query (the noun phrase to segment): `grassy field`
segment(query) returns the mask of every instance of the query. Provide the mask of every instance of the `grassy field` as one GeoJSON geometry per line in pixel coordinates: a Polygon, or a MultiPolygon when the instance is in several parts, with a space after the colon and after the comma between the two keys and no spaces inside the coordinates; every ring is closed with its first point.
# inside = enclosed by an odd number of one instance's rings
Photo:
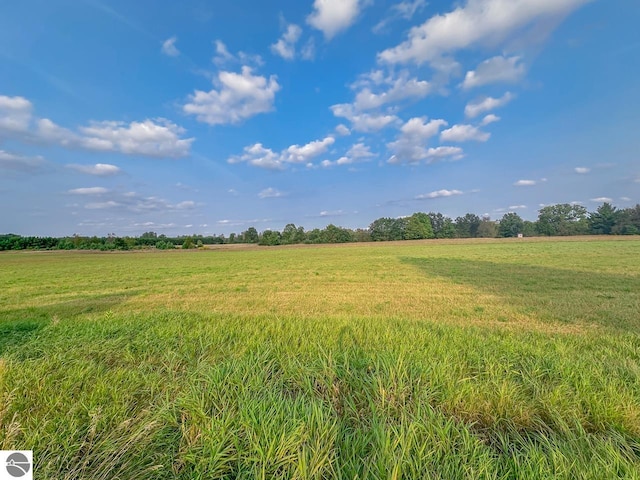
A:
{"type": "Polygon", "coordinates": [[[381,479],[583,479],[640,478],[640,239],[586,238],[557,240],[434,241],[316,247],[122,253],[27,252],[0,254],[0,449],[34,449],[37,479],[214,479],[218,478],[381,479]]]}

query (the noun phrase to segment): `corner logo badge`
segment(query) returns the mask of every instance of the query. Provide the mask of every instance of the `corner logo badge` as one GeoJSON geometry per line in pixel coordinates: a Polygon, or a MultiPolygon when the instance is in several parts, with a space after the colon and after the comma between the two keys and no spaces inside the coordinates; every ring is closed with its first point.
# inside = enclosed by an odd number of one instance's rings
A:
{"type": "Polygon", "coordinates": [[[2,463],[0,467],[0,480],[15,480],[13,479],[29,480],[33,480],[32,460],[33,456],[32,451],[1,451],[2,463]]]}

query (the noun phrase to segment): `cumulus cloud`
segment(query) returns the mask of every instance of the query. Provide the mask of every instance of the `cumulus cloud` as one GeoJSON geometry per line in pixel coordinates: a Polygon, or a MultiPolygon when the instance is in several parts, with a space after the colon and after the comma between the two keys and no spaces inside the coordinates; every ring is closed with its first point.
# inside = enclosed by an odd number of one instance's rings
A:
{"type": "Polygon", "coordinates": [[[440,140],[444,142],[461,142],[472,141],[485,142],[489,140],[491,134],[483,131],[476,127],[471,125],[465,125],[459,124],[443,131],[440,136],[440,140]]]}
{"type": "Polygon", "coordinates": [[[527,206],[525,205],[513,205],[515,206],[510,206],[509,205],[508,210],[512,210],[527,209],[527,206]]]}
{"type": "Polygon", "coordinates": [[[519,180],[514,183],[514,186],[533,186],[537,184],[537,181],[533,180],[519,180]]]}
{"type": "Polygon", "coordinates": [[[465,115],[469,118],[474,118],[481,114],[504,106],[510,102],[515,96],[509,92],[506,92],[503,96],[499,98],[487,97],[481,100],[469,103],[465,108],[465,115]]]}
{"type": "Polygon", "coordinates": [[[26,132],[29,128],[31,122],[33,106],[31,102],[25,98],[19,96],[11,97],[0,95],[0,139],[4,130],[5,133],[15,132],[17,133],[26,132]]]}
{"type": "Polygon", "coordinates": [[[500,117],[494,114],[487,114],[480,123],[481,126],[485,126],[499,121],[502,119],[500,117]]]}
{"type": "Polygon", "coordinates": [[[567,15],[590,0],[468,0],[465,4],[448,13],[435,15],[421,25],[411,29],[406,40],[395,47],[385,50],[379,54],[379,60],[386,63],[409,63],[422,64],[426,62],[434,63],[462,49],[470,47],[496,47],[516,37],[524,38],[528,32],[538,33],[557,24],[567,15]]]}
{"type": "Polygon", "coordinates": [[[183,128],[165,119],[160,118],[128,123],[113,121],[90,122],[88,126],[79,126],[75,131],[61,126],[46,118],[38,118],[33,115],[31,102],[21,97],[0,97],[0,138],[5,137],[14,138],[31,143],[39,143],[59,145],[66,148],[83,149],[92,151],[115,152],[131,155],[172,158],[184,157],[189,154],[193,138],[182,138],[185,132],[183,128]]]}
{"type": "Polygon", "coordinates": [[[270,47],[272,52],[286,60],[293,60],[296,54],[295,47],[302,33],[302,29],[298,25],[290,24],[280,39],[270,47]]]}
{"type": "Polygon", "coordinates": [[[388,163],[401,163],[405,162],[414,163],[425,161],[429,163],[436,160],[450,157],[453,159],[461,158],[462,154],[462,149],[458,147],[442,146],[435,148],[427,148],[428,141],[440,132],[441,127],[447,126],[447,121],[440,119],[429,120],[425,117],[415,117],[406,122],[400,129],[400,133],[395,141],[388,143],[387,146],[393,154],[388,163]]]}
{"type": "Polygon", "coordinates": [[[292,163],[305,163],[321,154],[326,152],[329,147],[334,144],[335,140],[331,135],[321,140],[312,141],[303,146],[293,145],[287,148],[283,156],[284,161],[292,163]]]}
{"type": "Polygon", "coordinates": [[[462,84],[463,89],[469,89],[489,84],[500,83],[514,83],[520,80],[525,72],[525,66],[521,63],[517,63],[522,59],[517,56],[508,58],[501,56],[496,56],[481,63],[475,71],[468,71],[462,84]]]}
{"type": "Polygon", "coordinates": [[[259,198],[263,199],[270,198],[279,198],[284,196],[287,195],[283,192],[271,187],[270,187],[263,190],[258,194],[259,198]]]}
{"type": "Polygon", "coordinates": [[[455,190],[440,189],[442,190],[435,191],[425,194],[418,195],[414,198],[419,200],[426,199],[432,199],[462,195],[463,191],[453,189],[455,190]]]}
{"type": "Polygon", "coordinates": [[[368,84],[361,91],[357,93],[354,103],[354,108],[359,111],[366,110],[375,109],[387,104],[399,102],[408,98],[419,99],[423,98],[430,94],[433,90],[432,84],[426,81],[415,78],[410,78],[407,71],[402,71],[396,79],[392,76],[386,77],[380,81],[374,76],[375,81],[368,84]],[[377,92],[372,91],[372,84],[378,85],[382,84],[387,87],[381,91],[377,92]]]}
{"type": "Polygon", "coordinates": [[[379,113],[362,113],[357,111],[352,104],[338,104],[330,107],[335,117],[345,118],[350,121],[354,130],[361,132],[375,132],[399,122],[399,118],[395,115],[379,113]]]}
{"type": "Polygon", "coordinates": [[[586,167],[577,167],[574,169],[575,173],[582,174],[586,174],[590,172],[591,170],[590,168],[586,167]]]}
{"type": "Polygon", "coordinates": [[[11,153],[0,149],[0,170],[9,170],[19,172],[34,172],[42,169],[46,163],[43,157],[39,156],[27,156],[11,153]]]}
{"type": "Polygon", "coordinates": [[[335,130],[337,134],[343,136],[347,136],[351,134],[351,133],[350,129],[343,124],[338,124],[340,125],[336,126],[335,130]]]}
{"type": "Polygon", "coordinates": [[[327,160],[322,161],[320,166],[327,168],[336,165],[350,165],[356,163],[365,162],[372,158],[377,156],[375,153],[371,152],[370,147],[362,143],[356,143],[350,147],[346,154],[334,162],[327,160]]]}
{"type": "Polygon", "coordinates": [[[109,176],[118,174],[122,171],[120,168],[114,165],[108,164],[98,163],[94,165],[88,165],[70,164],[66,166],[69,168],[75,170],[81,173],[98,176],[109,176]]]}
{"type": "Polygon", "coordinates": [[[179,56],[180,52],[175,45],[177,41],[177,36],[173,36],[163,42],[161,50],[163,54],[174,57],[179,56]]]}
{"type": "Polygon", "coordinates": [[[328,136],[323,139],[310,142],[304,145],[292,145],[282,151],[277,153],[270,149],[265,147],[260,143],[245,147],[242,154],[230,157],[227,162],[233,164],[240,163],[247,163],[253,166],[273,170],[284,170],[288,164],[297,164],[308,163],[318,156],[326,152],[327,150],[335,141],[334,137],[328,136]]]}
{"type": "Polygon", "coordinates": [[[322,31],[327,40],[331,40],[336,34],[349,28],[355,21],[365,1],[363,0],[315,0],[313,6],[314,10],[307,18],[307,23],[318,30],[322,31]]]}
{"type": "Polygon", "coordinates": [[[612,198],[606,197],[602,196],[604,197],[599,197],[590,199],[591,202],[598,203],[610,203],[613,201],[612,198]]]}
{"type": "Polygon", "coordinates": [[[189,97],[189,102],[182,107],[185,113],[195,115],[198,121],[211,125],[224,124],[235,124],[261,113],[272,111],[276,92],[280,91],[280,86],[275,75],[270,76],[268,80],[265,76],[253,75],[251,67],[243,66],[241,73],[237,73],[224,71],[219,73],[218,78],[213,82],[217,87],[208,92],[196,90],[194,94],[189,97]]]}

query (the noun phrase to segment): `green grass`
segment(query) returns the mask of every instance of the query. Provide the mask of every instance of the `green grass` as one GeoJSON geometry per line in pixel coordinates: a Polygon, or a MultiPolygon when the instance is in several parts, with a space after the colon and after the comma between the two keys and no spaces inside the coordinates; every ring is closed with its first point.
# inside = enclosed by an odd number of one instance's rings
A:
{"type": "Polygon", "coordinates": [[[538,241],[435,241],[322,247],[93,254],[28,252],[0,254],[0,449],[33,449],[37,479],[198,479],[233,478],[446,479],[469,478],[504,479],[596,479],[640,477],[640,240],[592,238],[538,241]]]}

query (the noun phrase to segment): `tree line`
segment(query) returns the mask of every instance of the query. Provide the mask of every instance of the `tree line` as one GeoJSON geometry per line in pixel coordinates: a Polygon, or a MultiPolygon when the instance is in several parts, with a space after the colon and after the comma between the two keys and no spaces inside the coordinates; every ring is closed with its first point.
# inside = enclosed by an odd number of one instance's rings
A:
{"type": "Polygon", "coordinates": [[[48,249],[69,250],[77,249],[106,251],[145,248],[167,249],[182,248],[189,249],[215,244],[232,244],[239,243],[269,245],[314,244],[456,238],[488,238],[526,236],[613,235],[640,235],[640,204],[630,208],[619,209],[605,202],[591,213],[582,205],[558,204],[542,207],[536,221],[523,220],[517,213],[511,212],[496,221],[470,213],[453,219],[438,213],[425,213],[419,212],[407,217],[396,218],[382,217],[373,221],[367,229],[348,229],[331,224],[322,229],[316,228],[308,231],[291,223],[286,225],[282,232],[269,229],[259,233],[254,226],[238,234],[208,236],[198,235],[170,237],[152,232],[146,232],[138,237],[121,237],[111,234],[104,237],[74,235],[67,237],[39,237],[10,234],[0,235],[0,250],[48,249]]]}

